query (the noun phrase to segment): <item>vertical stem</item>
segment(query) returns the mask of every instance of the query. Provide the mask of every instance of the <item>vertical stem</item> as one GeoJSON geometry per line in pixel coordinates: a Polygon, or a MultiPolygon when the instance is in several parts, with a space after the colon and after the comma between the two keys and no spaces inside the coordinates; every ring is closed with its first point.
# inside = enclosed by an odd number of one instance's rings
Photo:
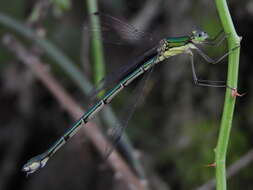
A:
{"type": "MultiPolygon", "coordinates": [[[[102,43],[97,39],[102,39],[101,36],[101,31],[97,30],[93,31],[92,35],[91,44],[91,53],[93,69],[93,73],[94,77],[93,79],[96,85],[99,81],[101,81],[104,76],[105,72],[104,59],[102,43]]],[[[125,133],[123,133],[121,140],[119,143],[119,145],[127,154],[129,161],[137,174],[139,178],[141,178],[144,182],[146,179],[144,169],[143,170],[142,165],[137,158],[133,155],[134,149],[130,141],[125,133]]],[[[92,15],[92,13],[94,13],[98,11],[97,2],[97,0],[87,0],[87,8],[90,15],[90,22],[91,26],[89,27],[97,28],[101,27],[100,26],[99,19],[98,17],[92,15]]],[[[118,119],[115,116],[110,108],[104,108],[105,111],[101,113],[103,117],[108,124],[108,125],[114,127],[115,123],[119,123],[118,119]]],[[[99,96],[99,97],[103,95],[103,91],[97,95],[99,96]]]]}
{"type": "MultiPolygon", "coordinates": [[[[93,79],[95,84],[96,84],[100,81],[101,81],[104,76],[105,72],[104,60],[103,49],[101,41],[97,39],[101,39],[101,31],[97,30],[96,31],[94,30],[91,35],[92,35],[91,40],[91,53],[93,73],[94,78],[93,79]]],[[[99,18],[91,14],[98,11],[97,5],[97,1],[95,0],[87,0],[87,6],[88,12],[90,15],[90,19],[91,27],[94,28],[98,28],[100,27],[99,18]]]]}
{"type": "MultiPolygon", "coordinates": [[[[231,94],[231,89],[227,88],[226,93],[224,104],[222,119],[217,146],[215,150],[216,170],[216,190],[226,190],[226,165],[225,167],[226,161],[226,156],[229,140],[232,123],[235,103],[235,98],[231,94]]],[[[229,51],[232,51],[232,49],[240,45],[240,38],[237,34],[235,30],[229,10],[227,5],[226,0],[215,0],[219,15],[225,32],[227,36],[228,42],[229,51]]],[[[227,85],[234,88],[237,88],[238,77],[239,63],[240,48],[236,48],[229,56],[228,72],[227,79],[227,85]]]]}

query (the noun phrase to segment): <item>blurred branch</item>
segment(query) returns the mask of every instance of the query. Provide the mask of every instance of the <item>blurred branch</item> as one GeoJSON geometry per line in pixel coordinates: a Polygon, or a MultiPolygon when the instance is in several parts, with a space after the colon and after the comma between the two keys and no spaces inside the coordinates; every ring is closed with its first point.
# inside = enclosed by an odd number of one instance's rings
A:
{"type": "MultiPolygon", "coordinates": [[[[231,89],[227,87],[226,93],[221,124],[217,146],[215,150],[216,175],[216,179],[217,183],[216,186],[217,190],[227,190],[226,179],[226,165],[225,167],[226,160],[226,156],[232,124],[234,111],[235,102],[236,98],[231,94],[231,89]]],[[[237,34],[235,30],[229,10],[227,5],[226,0],[215,0],[218,11],[224,30],[227,35],[229,51],[232,51],[229,55],[228,73],[227,80],[227,84],[228,86],[236,89],[238,80],[239,60],[240,50],[239,45],[240,47],[240,38],[237,34]],[[233,48],[238,47],[237,50],[233,48]]]]}
{"type": "MultiPolygon", "coordinates": [[[[24,62],[43,83],[50,91],[55,97],[61,106],[76,120],[83,114],[84,110],[83,111],[79,105],[70,97],[56,80],[49,72],[45,65],[41,63],[39,59],[32,54],[27,51],[19,42],[12,37],[8,35],[6,35],[3,40],[4,45],[13,52],[15,53],[18,58],[24,62]]],[[[114,151],[107,160],[109,164],[115,172],[115,176],[122,180],[129,189],[141,189],[139,190],[145,189],[145,183],[137,179],[136,177],[129,168],[116,151],[114,151]]],[[[109,144],[102,134],[98,128],[93,122],[89,122],[86,127],[83,128],[86,134],[97,149],[99,153],[103,154],[105,148],[109,146],[109,144]]]]}
{"type": "MultiPolygon", "coordinates": [[[[228,179],[235,175],[241,170],[249,165],[253,160],[253,149],[249,151],[244,155],[237,161],[234,164],[230,165],[228,169],[227,170],[227,176],[226,178],[228,179]]],[[[215,179],[212,179],[205,184],[198,188],[196,189],[199,190],[210,190],[215,188],[215,179]]]]}
{"type": "Polygon", "coordinates": [[[46,39],[39,36],[34,33],[34,31],[13,19],[1,13],[0,14],[0,23],[11,29],[15,30],[15,31],[24,36],[24,37],[33,41],[41,48],[45,51],[45,53],[49,55],[58,65],[65,70],[65,71],[70,77],[79,87],[83,92],[85,94],[90,91],[91,91],[92,87],[90,83],[88,81],[81,73],[72,61],[62,53],[62,52],[46,39]]]}

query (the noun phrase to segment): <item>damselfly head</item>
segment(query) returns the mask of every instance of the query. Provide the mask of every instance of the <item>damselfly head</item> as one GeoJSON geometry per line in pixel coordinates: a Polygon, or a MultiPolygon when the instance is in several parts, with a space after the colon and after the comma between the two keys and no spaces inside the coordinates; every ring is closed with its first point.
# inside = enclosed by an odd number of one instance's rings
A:
{"type": "Polygon", "coordinates": [[[195,43],[201,43],[203,42],[209,37],[207,33],[203,31],[199,30],[194,30],[192,31],[191,40],[195,43]]]}

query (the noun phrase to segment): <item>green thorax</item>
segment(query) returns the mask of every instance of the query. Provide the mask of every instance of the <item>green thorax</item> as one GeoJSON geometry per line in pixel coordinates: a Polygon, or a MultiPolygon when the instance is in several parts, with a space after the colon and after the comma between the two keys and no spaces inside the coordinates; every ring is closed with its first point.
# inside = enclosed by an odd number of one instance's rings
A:
{"type": "Polygon", "coordinates": [[[168,46],[171,47],[176,47],[183,46],[190,42],[191,38],[192,37],[187,36],[183,36],[181,37],[172,37],[166,38],[167,43],[168,41],[168,46]]]}

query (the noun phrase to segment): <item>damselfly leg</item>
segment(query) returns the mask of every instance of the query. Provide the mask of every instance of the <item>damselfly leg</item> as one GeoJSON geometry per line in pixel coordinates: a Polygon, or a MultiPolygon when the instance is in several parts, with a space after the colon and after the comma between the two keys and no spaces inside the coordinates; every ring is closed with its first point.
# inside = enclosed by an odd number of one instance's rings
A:
{"type": "Polygon", "coordinates": [[[227,87],[226,82],[224,81],[220,81],[208,80],[204,80],[198,79],[196,72],[196,71],[194,63],[194,58],[192,53],[191,52],[190,57],[192,71],[194,82],[196,85],[200,86],[215,87],[223,87],[223,88],[227,87]]]}
{"type": "Polygon", "coordinates": [[[198,54],[202,57],[209,63],[215,64],[220,62],[221,61],[225,58],[236,49],[240,47],[236,47],[234,48],[230,51],[229,51],[220,57],[218,58],[212,58],[208,56],[205,52],[196,46],[195,47],[197,48],[195,48],[198,54]]]}
{"type": "Polygon", "coordinates": [[[222,43],[227,37],[227,36],[222,29],[214,38],[210,38],[206,40],[203,44],[205,45],[216,46],[220,46],[222,43]]]}
{"type": "MultiPolygon", "coordinates": [[[[194,64],[193,53],[191,52],[189,53],[190,57],[190,58],[192,70],[194,82],[196,85],[201,86],[215,87],[222,88],[228,88],[232,90],[232,94],[236,94],[236,96],[242,96],[245,94],[239,94],[236,90],[236,89],[231,87],[227,85],[225,81],[221,81],[207,80],[202,80],[198,79],[196,72],[195,66],[194,64]]],[[[237,47],[233,48],[232,50],[226,53],[222,56],[218,58],[214,59],[211,58],[200,49],[201,48],[196,47],[196,49],[199,55],[201,55],[207,62],[215,64],[218,63],[228,56],[231,52],[240,47],[237,47]]]]}

